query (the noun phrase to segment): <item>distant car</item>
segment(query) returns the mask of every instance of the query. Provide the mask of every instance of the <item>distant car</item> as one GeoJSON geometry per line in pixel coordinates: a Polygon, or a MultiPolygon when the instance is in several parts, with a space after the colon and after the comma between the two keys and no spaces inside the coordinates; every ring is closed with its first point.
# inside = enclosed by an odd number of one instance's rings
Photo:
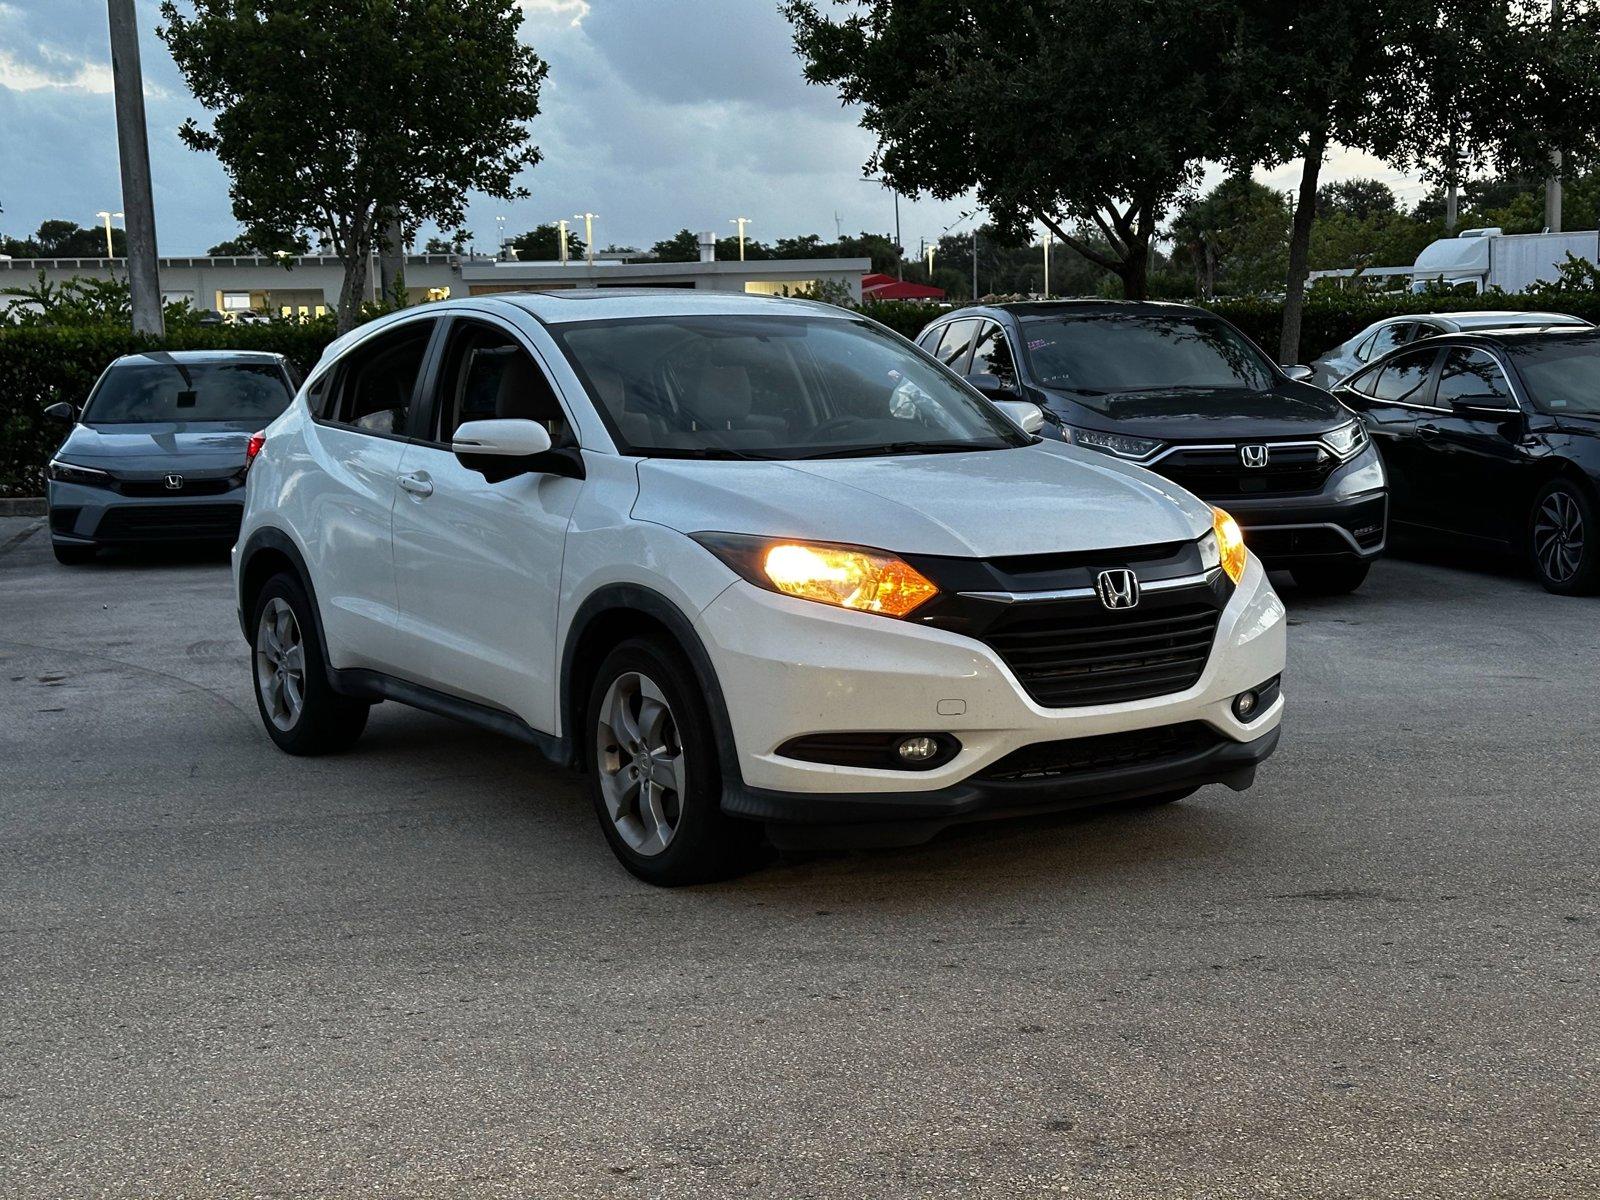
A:
{"type": "Polygon", "coordinates": [[[1360,412],[1389,469],[1393,522],[1426,535],[1528,553],[1540,581],[1552,592],[1571,594],[1600,591],[1600,331],[1591,327],[1500,330],[1444,335],[1392,352],[1353,375],[1337,391],[1340,399],[1360,412]]]}
{"type": "Polygon", "coordinates": [[[281,355],[262,352],[204,351],[158,351],[120,357],[107,368],[93,388],[81,412],[66,402],[51,405],[44,414],[73,425],[48,467],[49,520],[55,557],[65,565],[88,562],[100,547],[186,541],[233,542],[237,532],[244,499],[243,484],[249,438],[285,411],[297,385],[291,367],[281,355]]]}
{"type": "Polygon", "coordinates": [[[1182,304],[1066,300],[965,308],[934,321],[918,338],[919,345],[995,399],[1024,399],[1040,405],[1063,440],[1154,472],[1234,514],[1254,551],[1271,567],[1287,568],[1303,589],[1327,595],[1358,588],[1386,541],[1384,469],[1355,416],[1324,391],[1300,381],[1308,367],[1280,368],[1230,323],[1202,309],[1182,304]]]}
{"type": "Polygon", "coordinates": [[[1590,321],[1566,314],[1530,311],[1483,310],[1448,313],[1410,314],[1386,318],[1368,326],[1353,337],[1313,361],[1311,382],[1330,390],[1367,363],[1411,342],[1442,334],[1479,330],[1527,327],[1590,326],[1590,321]]]}

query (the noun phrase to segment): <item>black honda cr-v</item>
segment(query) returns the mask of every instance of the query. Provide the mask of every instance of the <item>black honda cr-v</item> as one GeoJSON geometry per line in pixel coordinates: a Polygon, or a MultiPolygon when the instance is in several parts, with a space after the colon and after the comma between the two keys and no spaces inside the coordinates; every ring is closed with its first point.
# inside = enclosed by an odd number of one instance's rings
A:
{"type": "Polygon", "coordinates": [[[1048,431],[1072,443],[1152,470],[1233,514],[1245,531],[1248,543],[1270,568],[1287,568],[1302,588],[1327,594],[1358,588],[1386,541],[1387,502],[1384,469],[1359,420],[1327,392],[1301,381],[1310,369],[1278,366],[1231,323],[1190,305],[1085,300],[1017,303],[959,309],[927,326],[917,343],[994,399],[1027,399],[1045,410],[1048,431]]]}

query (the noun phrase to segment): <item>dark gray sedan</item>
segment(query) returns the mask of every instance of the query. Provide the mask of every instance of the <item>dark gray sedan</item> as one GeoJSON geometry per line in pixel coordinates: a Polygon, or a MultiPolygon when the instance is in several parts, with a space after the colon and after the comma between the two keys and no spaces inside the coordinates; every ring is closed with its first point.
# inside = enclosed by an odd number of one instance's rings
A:
{"type": "Polygon", "coordinates": [[[73,425],[48,467],[48,498],[53,550],[60,563],[88,562],[100,547],[193,542],[232,543],[239,527],[249,439],[286,409],[297,384],[284,357],[264,352],[212,351],[158,351],[121,357],[106,368],[80,412],[67,402],[51,406],[45,414],[73,425]]]}

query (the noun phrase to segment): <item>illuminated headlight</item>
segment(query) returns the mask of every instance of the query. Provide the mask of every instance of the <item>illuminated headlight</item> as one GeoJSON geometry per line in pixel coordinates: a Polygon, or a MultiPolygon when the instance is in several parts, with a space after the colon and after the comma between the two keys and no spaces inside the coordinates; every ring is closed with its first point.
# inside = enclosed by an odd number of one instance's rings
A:
{"type": "Polygon", "coordinates": [[[1063,426],[1064,441],[1130,459],[1145,459],[1162,447],[1161,441],[1124,435],[1063,426]]]}
{"type": "Polygon", "coordinates": [[[110,487],[113,479],[111,474],[101,470],[69,464],[53,458],[48,465],[48,477],[56,481],[91,486],[110,487]]]}
{"type": "Polygon", "coordinates": [[[786,595],[848,609],[902,618],[938,594],[938,587],[898,556],[863,547],[720,533],[694,534],[695,539],[751,584],[786,595]]]}
{"type": "Polygon", "coordinates": [[[1367,434],[1363,425],[1358,421],[1353,421],[1321,436],[1321,440],[1341,461],[1350,458],[1367,444],[1367,434]]]}

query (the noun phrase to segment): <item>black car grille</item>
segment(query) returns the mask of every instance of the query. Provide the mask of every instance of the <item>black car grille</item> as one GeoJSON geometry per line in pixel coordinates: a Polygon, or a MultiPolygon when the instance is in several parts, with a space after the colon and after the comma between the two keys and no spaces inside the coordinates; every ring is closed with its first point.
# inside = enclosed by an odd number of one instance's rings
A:
{"type": "Polygon", "coordinates": [[[1338,464],[1338,460],[1322,446],[1264,444],[1267,462],[1261,467],[1245,467],[1239,446],[1180,448],[1151,465],[1151,469],[1204,499],[1260,495],[1293,495],[1319,491],[1338,464]]]}
{"type": "Polygon", "coordinates": [[[176,505],[120,506],[107,510],[94,533],[95,539],[106,541],[155,541],[173,539],[205,539],[232,540],[237,537],[243,507],[235,504],[219,505],[176,505]]]}
{"type": "Polygon", "coordinates": [[[1057,602],[1019,602],[1012,605],[978,636],[996,650],[1035,702],[1047,707],[1071,707],[1125,702],[1176,693],[1194,686],[1206,667],[1222,612],[1233,586],[1221,575],[1212,583],[1148,594],[1135,609],[1111,611],[1096,598],[1057,602]]]}
{"type": "Polygon", "coordinates": [[[192,479],[185,476],[179,488],[169,488],[163,478],[149,479],[119,479],[115,486],[118,493],[131,497],[174,497],[222,495],[242,485],[241,478],[236,475],[228,477],[192,479]]]}
{"type": "Polygon", "coordinates": [[[1221,743],[1221,735],[1201,721],[1182,724],[1032,744],[1012,752],[979,773],[980,778],[997,782],[1014,782],[1061,776],[1079,775],[1180,760],[1204,752],[1221,743]]]}

